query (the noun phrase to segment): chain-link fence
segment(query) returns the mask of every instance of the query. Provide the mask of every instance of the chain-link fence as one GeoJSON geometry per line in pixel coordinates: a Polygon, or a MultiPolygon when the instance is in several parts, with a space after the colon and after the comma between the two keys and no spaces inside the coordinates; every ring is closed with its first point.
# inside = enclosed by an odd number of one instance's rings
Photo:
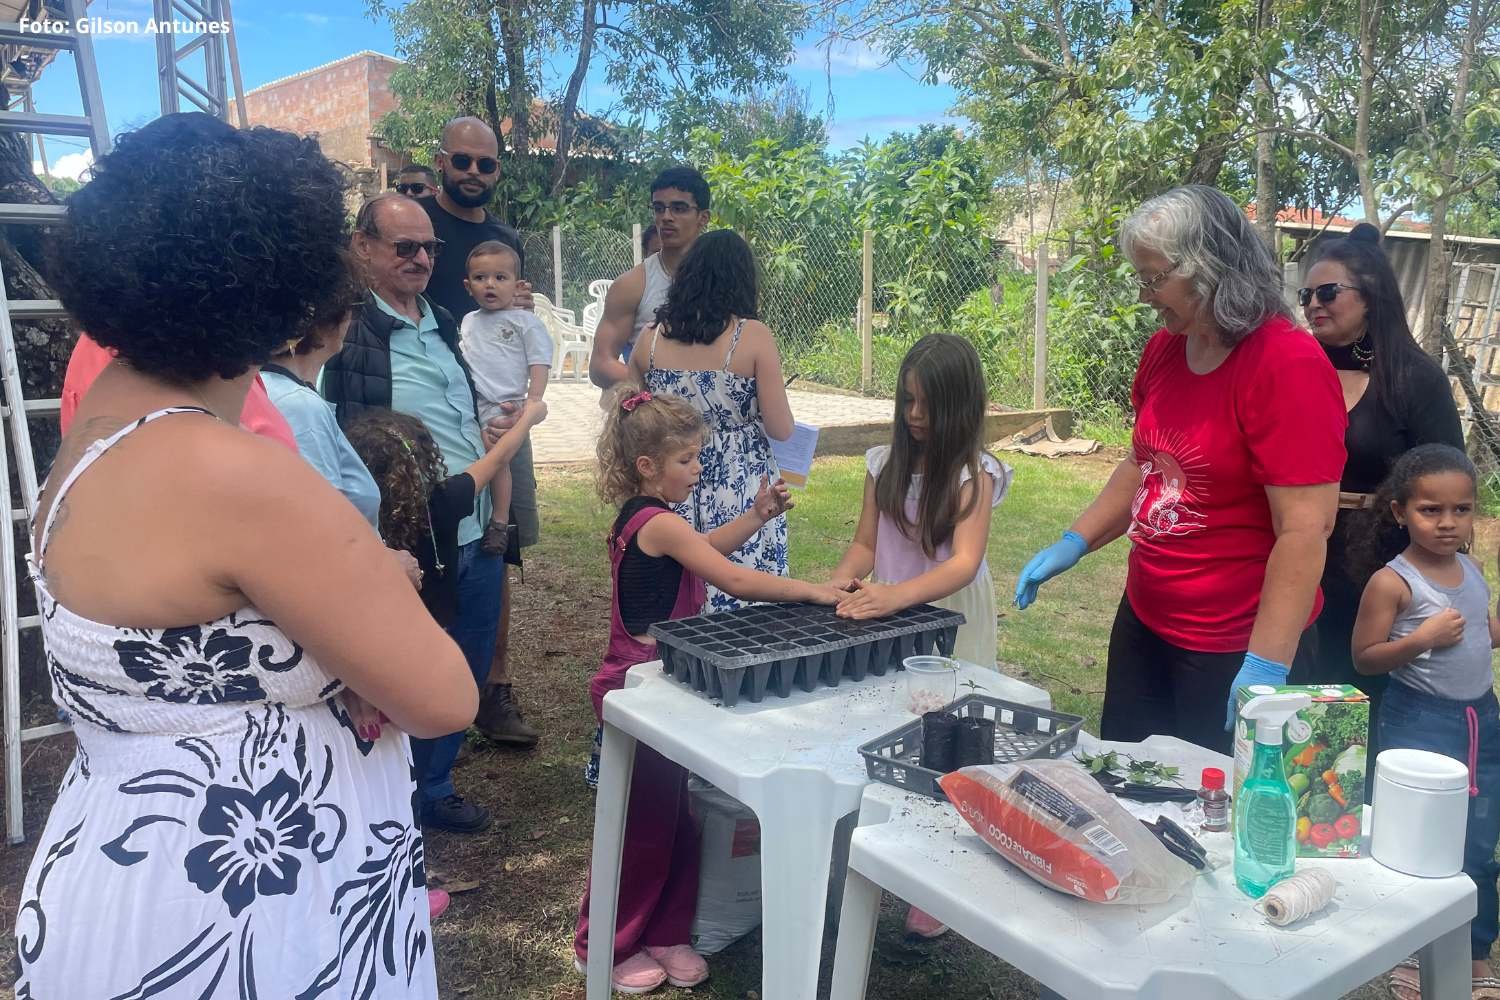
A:
{"type": "Polygon", "coordinates": [[[612,280],[632,267],[638,259],[632,234],[603,228],[557,227],[547,231],[524,231],[520,234],[525,258],[524,275],[536,291],[579,316],[584,306],[594,300],[588,289],[597,280],[612,280]]]}

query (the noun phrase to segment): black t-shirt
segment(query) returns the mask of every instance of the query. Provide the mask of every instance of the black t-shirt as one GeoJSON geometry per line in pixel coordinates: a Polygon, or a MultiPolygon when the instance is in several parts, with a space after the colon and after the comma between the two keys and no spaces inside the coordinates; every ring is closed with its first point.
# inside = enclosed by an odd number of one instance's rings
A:
{"type": "Polygon", "coordinates": [[[419,532],[415,557],[424,575],[420,595],[436,622],[446,628],[452,625],[457,615],[458,557],[457,534],[459,523],[473,512],[476,494],[476,481],[467,473],[461,473],[445,480],[434,489],[429,499],[429,515],[431,519],[431,534],[419,532]],[[441,573],[436,568],[440,561],[443,567],[441,573]]]}
{"type": "MultiPolygon", "coordinates": [[[[627,633],[634,636],[645,635],[652,624],[668,620],[675,605],[683,571],[681,564],[667,556],[653,557],[646,554],[639,547],[638,534],[627,544],[619,569],[619,591],[617,597],[621,619],[627,633]]],[[[610,535],[611,539],[617,538],[629,520],[642,510],[652,506],[670,510],[667,504],[657,498],[640,496],[627,501],[621,509],[610,535]]]]}
{"type": "MultiPolygon", "coordinates": [[[[1443,443],[1464,450],[1461,422],[1448,379],[1436,362],[1424,355],[1413,358],[1395,400],[1382,400],[1373,381],[1349,414],[1345,440],[1347,459],[1339,488],[1345,492],[1376,493],[1397,457],[1420,444],[1443,443]]],[[[1384,529],[1379,511],[1339,510],[1330,540],[1323,587],[1331,600],[1337,593],[1356,605],[1370,571],[1399,553],[1406,543],[1403,533],[1384,529]],[[1378,563],[1363,566],[1370,559],[1350,559],[1351,540],[1378,531],[1378,563]]]]}
{"type": "Polygon", "coordinates": [[[449,311],[456,322],[478,307],[463,285],[468,255],[480,243],[491,240],[503,242],[515,249],[524,275],[524,254],[519,234],[486,211],[484,222],[476,223],[457,218],[441,207],[435,198],[418,200],[431,219],[435,235],[444,245],[435,262],[426,292],[429,298],[449,311]]]}

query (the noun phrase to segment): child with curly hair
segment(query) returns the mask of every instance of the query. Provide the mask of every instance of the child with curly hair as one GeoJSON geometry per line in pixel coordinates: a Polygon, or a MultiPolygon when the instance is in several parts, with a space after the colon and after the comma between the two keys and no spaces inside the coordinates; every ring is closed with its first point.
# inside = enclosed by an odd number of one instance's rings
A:
{"type": "Polygon", "coordinates": [[[389,547],[410,552],[416,559],[422,575],[420,595],[437,622],[448,629],[457,614],[458,523],[473,512],[478,489],[509,463],[528,438],[530,429],[546,418],[546,403],[538,399],[524,409],[516,423],[481,458],[459,474],[448,477],[442,455],[427,428],[415,417],[391,410],[374,410],[357,419],[346,430],[347,438],[375,480],[380,492],[379,531],[389,547]]]}

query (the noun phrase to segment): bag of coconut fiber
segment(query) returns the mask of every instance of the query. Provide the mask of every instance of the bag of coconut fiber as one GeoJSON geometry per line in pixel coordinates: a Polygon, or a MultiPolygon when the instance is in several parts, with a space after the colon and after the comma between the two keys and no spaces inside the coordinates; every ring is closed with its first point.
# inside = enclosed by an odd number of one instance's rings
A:
{"type": "Polygon", "coordinates": [[[1147,905],[1165,902],[1187,885],[1197,873],[1194,868],[1170,853],[1155,836],[1074,762],[1059,760],[1037,760],[1013,764],[972,766],[946,774],[939,782],[948,799],[985,842],[1043,885],[1095,902],[1147,905]]]}

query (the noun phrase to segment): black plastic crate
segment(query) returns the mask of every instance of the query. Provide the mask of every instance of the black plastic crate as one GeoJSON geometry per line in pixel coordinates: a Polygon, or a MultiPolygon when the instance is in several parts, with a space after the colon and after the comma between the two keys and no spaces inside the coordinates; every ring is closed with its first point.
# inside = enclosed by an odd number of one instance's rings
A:
{"type": "MultiPolygon", "coordinates": [[[[995,764],[1031,759],[1059,758],[1075,748],[1083,720],[1080,716],[1027,706],[979,694],[969,694],[945,707],[943,711],[963,717],[984,716],[995,720],[995,764]]],[[[947,798],[937,783],[944,773],[921,766],[922,722],[919,718],[859,747],[871,779],[939,799],[947,798]]]]}
{"type": "Polygon", "coordinates": [[[786,698],[794,688],[809,692],[821,686],[837,686],[845,677],[857,681],[902,669],[902,661],[912,655],[951,654],[963,614],[929,605],[918,605],[882,619],[858,621],[838,618],[831,606],[800,604],[767,604],[655,624],[648,631],[657,641],[665,674],[732,707],[742,698],[758,704],[768,693],[786,698]]]}

